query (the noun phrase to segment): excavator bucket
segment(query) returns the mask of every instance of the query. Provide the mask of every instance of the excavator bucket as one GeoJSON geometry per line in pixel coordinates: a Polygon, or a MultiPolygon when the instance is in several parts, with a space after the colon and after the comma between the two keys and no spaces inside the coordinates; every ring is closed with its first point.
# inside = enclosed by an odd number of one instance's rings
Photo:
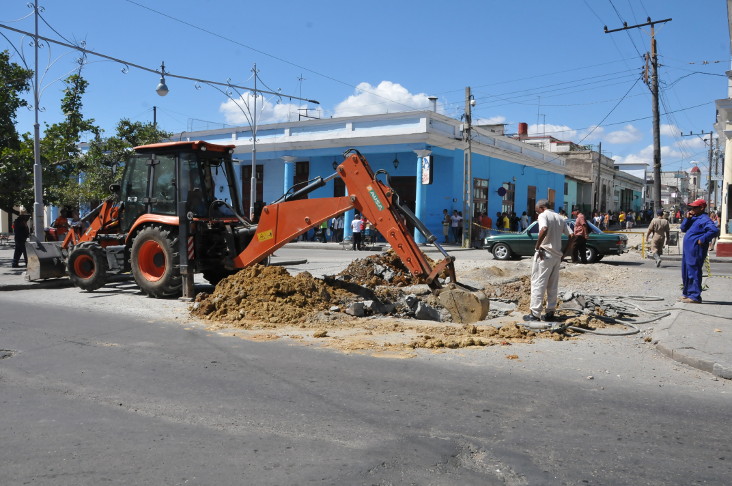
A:
{"type": "Polygon", "coordinates": [[[61,242],[48,242],[26,241],[26,249],[28,258],[26,271],[27,279],[32,281],[63,277],[67,276],[65,260],[61,248],[61,242]]]}
{"type": "Polygon", "coordinates": [[[486,318],[490,307],[488,297],[480,290],[468,289],[458,284],[450,284],[445,288],[438,290],[438,300],[450,313],[454,322],[466,324],[477,322],[486,318]]]}

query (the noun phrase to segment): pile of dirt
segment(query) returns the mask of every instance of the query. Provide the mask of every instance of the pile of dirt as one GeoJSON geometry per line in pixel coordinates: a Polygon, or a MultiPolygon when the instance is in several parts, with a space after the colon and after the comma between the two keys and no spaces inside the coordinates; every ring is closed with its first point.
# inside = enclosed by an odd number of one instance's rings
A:
{"type": "Polygon", "coordinates": [[[402,287],[425,283],[420,279],[412,275],[395,252],[391,250],[381,254],[371,255],[364,259],[358,259],[354,261],[336,276],[337,279],[357,284],[370,289],[374,289],[378,286],[389,285],[387,286],[402,287]]]}
{"type": "Polygon", "coordinates": [[[222,280],[216,287],[212,294],[202,293],[197,294],[191,313],[203,319],[233,322],[244,320],[255,320],[270,323],[290,323],[303,322],[313,313],[325,310],[351,296],[347,291],[329,286],[322,281],[305,272],[292,276],[282,267],[256,265],[246,268],[222,280]]]}
{"type": "MultiPolygon", "coordinates": [[[[322,346],[330,346],[349,352],[394,352],[408,354],[419,348],[437,350],[481,346],[507,345],[530,342],[538,336],[564,339],[559,335],[538,334],[528,328],[509,321],[466,325],[449,322],[449,313],[421,280],[412,276],[393,251],[355,260],[337,275],[318,279],[306,272],[292,276],[283,267],[254,265],[222,280],[211,293],[199,293],[190,311],[194,316],[211,322],[210,328],[248,339],[261,340],[288,338],[304,342],[318,341],[322,346]]],[[[528,309],[530,292],[530,278],[524,277],[487,286],[486,295],[506,301],[517,301],[519,309],[528,309]]]]}
{"type": "Polygon", "coordinates": [[[506,282],[499,285],[490,285],[486,287],[485,292],[489,298],[495,298],[504,300],[517,302],[517,310],[521,311],[525,313],[529,312],[531,292],[531,280],[529,276],[524,276],[515,280],[506,282]]]}

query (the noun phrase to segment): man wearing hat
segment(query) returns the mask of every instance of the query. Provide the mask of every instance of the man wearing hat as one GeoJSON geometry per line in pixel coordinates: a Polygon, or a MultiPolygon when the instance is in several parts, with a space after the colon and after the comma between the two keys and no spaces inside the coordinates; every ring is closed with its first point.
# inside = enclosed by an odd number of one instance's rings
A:
{"type": "Polygon", "coordinates": [[[680,301],[686,303],[701,303],[702,279],[703,266],[706,259],[709,245],[713,238],[719,236],[719,230],[705,211],[708,203],[703,199],[697,199],[688,205],[689,210],[679,229],[685,233],[683,244],[682,272],[683,296],[680,301]]]}
{"type": "Polygon", "coordinates": [[[670,224],[664,217],[664,210],[660,208],[656,210],[656,216],[649,225],[645,237],[647,242],[651,237],[651,247],[653,256],[657,267],[659,267],[661,263],[661,257],[666,240],[670,237],[670,224]]]}

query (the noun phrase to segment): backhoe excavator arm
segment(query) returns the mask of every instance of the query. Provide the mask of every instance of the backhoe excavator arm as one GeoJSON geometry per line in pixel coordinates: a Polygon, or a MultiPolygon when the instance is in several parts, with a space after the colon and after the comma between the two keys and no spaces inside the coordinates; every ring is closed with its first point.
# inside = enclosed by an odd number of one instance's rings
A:
{"type": "MultiPolygon", "coordinates": [[[[337,215],[354,208],[366,217],[386,240],[412,274],[421,278],[434,289],[439,287],[438,275],[446,269],[454,283],[454,258],[448,255],[436,244],[446,258],[433,266],[412,237],[406,225],[406,218],[417,219],[397,205],[394,191],[376,178],[366,159],[355,151],[350,151],[342,163],[338,166],[336,174],[309,186],[313,190],[337,176],[342,178],[348,190],[348,196],[335,198],[322,198],[291,201],[287,198],[264,207],[252,242],[234,260],[234,267],[242,268],[258,262],[306,231],[337,215]]],[[[303,194],[304,189],[293,195],[303,194]]]]}

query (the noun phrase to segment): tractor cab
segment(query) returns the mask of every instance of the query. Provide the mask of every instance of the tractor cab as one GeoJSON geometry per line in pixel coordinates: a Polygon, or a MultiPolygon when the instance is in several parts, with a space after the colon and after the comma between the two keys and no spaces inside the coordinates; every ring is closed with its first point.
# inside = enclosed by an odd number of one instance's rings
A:
{"type": "Polygon", "coordinates": [[[231,155],[234,145],[224,146],[195,141],[164,143],[136,147],[135,153],[127,162],[120,190],[119,199],[124,208],[120,230],[127,233],[143,214],[178,216],[178,202],[186,201],[184,216],[190,219],[216,219],[235,218],[237,214],[241,214],[240,201],[236,188],[235,177],[231,155]]]}

